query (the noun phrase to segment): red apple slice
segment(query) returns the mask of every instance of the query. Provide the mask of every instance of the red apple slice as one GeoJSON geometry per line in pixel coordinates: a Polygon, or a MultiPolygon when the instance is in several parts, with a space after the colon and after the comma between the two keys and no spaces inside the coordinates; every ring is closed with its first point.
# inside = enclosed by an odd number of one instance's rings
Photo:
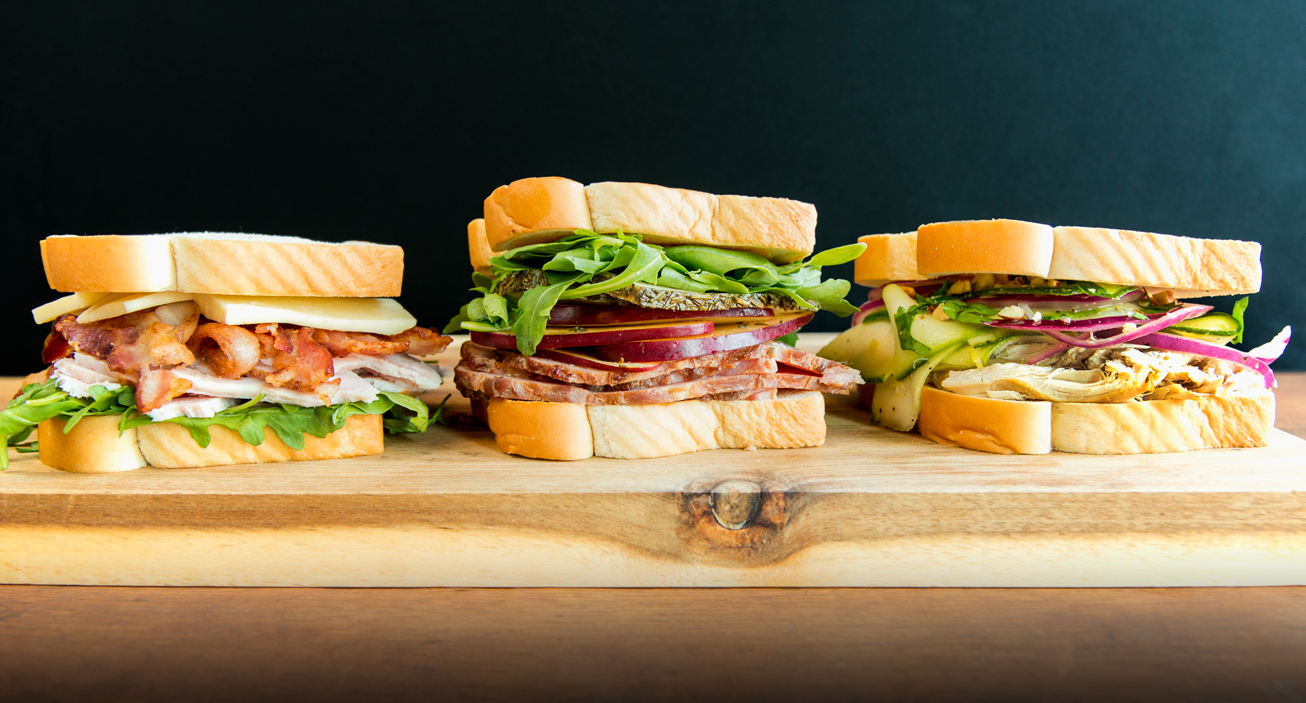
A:
{"type": "Polygon", "coordinates": [[[668,361],[695,357],[717,352],[734,350],[773,340],[797,330],[812,319],[812,312],[777,316],[778,323],[751,321],[717,325],[712,333],[680,338],[671,338],[633,341],[594,347],[594,355],[598,358],[611,361],[632,362],[668,361]]]}
{"type": "MultiPolygon", "coordinates": [[[[613,344],[634,341],[710,334],[714,328],[714,323],[704,321],[665,325],[632,325],[617,327],[607,327],[587,328],[583,327],[547,328],[541,342],[537,345],[537,349],[550,349],[613,344]]],[[[502,333],[472,331],[471,340],[475,343],[499,349],[517,350],[516,335],[502,333]]]]}
{"type": "Polygon", "coordinates": [[[633,306],[597,305],[555,305],[551,310],[549,325],[596,327],[597,326],[618,325],[665,320],[699,320],[715,322],[733,322],[740,318],[773,317],[772,310],[765,308],[740,308],[724,310],[694,311],[666,310],[633,306]]]}
{"type": "Polygon", "coordinates": [[[568,348],[564,350],[542,349],[537,351],[536,356],[542,358],[569,363],[579,366],[607,371],[636,373],[655,369],[660,366],[662,362],[631,362],[627,363],[605,361],[588,354],[578,351],[579,348],[568,348]]]}

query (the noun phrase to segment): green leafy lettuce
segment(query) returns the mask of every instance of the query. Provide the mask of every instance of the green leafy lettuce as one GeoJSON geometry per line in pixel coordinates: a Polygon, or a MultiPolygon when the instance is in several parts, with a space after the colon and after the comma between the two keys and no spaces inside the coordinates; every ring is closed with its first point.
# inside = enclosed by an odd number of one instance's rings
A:
{"type": "MultiPolygon", "coordinates": [[[[262,403],[260,397],[221,411],[211,418],[179,417],[163,421],[185,427],[199,447],[207,447],[211,441],[210,428],[219,425],[235,432],[246,442],[254,446],[261,445],[269,428],[288,446],[297,450],[305,448],[305,434],[321,438],[342,428],[349,417],[359,414],[382,414],[384,428],[391,433],[423,433],[431,421],[440,422],[440,408],[432,418],[426,405],[419,399],[399,393],[379,391],[377,400],[311,408],[290,405],[262,403]]],[[[26,385],[0,414],[0,433],[7,451],[0,453],[0,471],[8,466],[7,447],[13,446],[20,452],[36,451],[36,443],[23,444],[41,421],[56,418],[67,420],[63,430],[66,434],[84,417],[98,415],[119,415],[119,432],[153,423],[151,419],[137,410],[132,388],[108,390],[99,385],[90,387],[91,398],[74,397],[59,389],[55,379],[26,385]]]]}
{"type": "Polygon", "coordinates": [[[827,250],[802,261],[778,265],[757,254],[693,245],[666,248],[642,242],[641,236],[619,233],[602,235],[588,230],[579,230],[557,241],[514,248],[491,260],[492,275],[474,274],[474,290],[482,296],[468,303],[444,329],[445,333],[466,330],[515,334],[519,352],[532,356],[544,335],[551,310],[559,301],[582,298],[616,291],[638,283],[700,293],[769,294],[786,297],[802,310],[828,310],[844,317],[858,310],[844,299],[851,283],[840,279],[821,280],[821,267],[852,262],[866,247],[860,243],[827,250]],[[519,293],[499,294],[499,283],[510,274],[525,271],[540,272],[547,283],[519,293]]]}

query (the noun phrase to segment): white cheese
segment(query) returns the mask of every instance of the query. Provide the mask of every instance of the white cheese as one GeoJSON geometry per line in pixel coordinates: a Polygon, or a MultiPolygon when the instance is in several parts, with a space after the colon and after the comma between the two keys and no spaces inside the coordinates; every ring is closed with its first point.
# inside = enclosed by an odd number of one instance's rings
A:
{"type": "Polygon", "coordinates": [[[206,318],[225,324],[242,325],[276,322],[330,330],[392,335],[416,326],[416,319],[395,300],[388,298],[345,298],[269,297],[202,294],[195,294],[194,298],[206,318]]]}
{"type": "Polygon", "coordinates": [[[166,304],[192,299],[192,294],[172,291],[115,294],[96,303],[78,316],[77,322],[83,324],[116,317],[166,304]]]}
{"type": "Polygon", "coordinates": [[[62,315],[83,310],[99,302],[110,295],[109,293],[92,293],[78,292],[58,299],[31,310],[36,324],[49,323],[62,315]]]}

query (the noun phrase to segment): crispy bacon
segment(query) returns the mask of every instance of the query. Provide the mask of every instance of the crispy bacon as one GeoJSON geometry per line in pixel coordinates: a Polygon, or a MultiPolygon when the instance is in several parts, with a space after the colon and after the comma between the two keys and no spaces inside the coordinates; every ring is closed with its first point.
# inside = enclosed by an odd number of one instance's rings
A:
{"type": "Polygon", "coordinates": [[[78,323],[72,314],[64,315],[55,322],[54,331],[63,337],[72,350],[103,360],[116,372],[128,374],[136,374],[148,369],[166,368],[194,363],[194,357],[185,343],[196,329],[199,317],[198,307],[193,302],[181,302],[86,324],[78,323]]]}
{"type": "Polygon", "coordinates": [[[73,351],[66,338],[59,331],[52,329],[45,340],[42,352],[42,359],[43,363],[50,364],[60,359],[72,356],[73,351]]]}
{"type": "MultiPolygon", "coordinates": [[[[255,334],[259,343],[265,350],[271,347],[269,355],[274,372],[262,374],[262,380],[272,385],[302,391],[312,391],[335,375],[332,354],[312,339],[315,329],[306,327],[283,327],[275,323],[255,325],[255,334]]],[[[255,368],[255,375],[259,375],[255,368]]]]}
{"type": "Polygon", "coordinates": [[[428,328],[414,327],[398,334],[387,336],[319,329],[313,331],[313,340],[338,357],[359,354],[374,356],[386,356],[399,353],[407,353],[417,355],[435,354],[443,350],[450,343],[451,338],[439,334],[428,328]]]}
{"type": "Polygon", "coordinates": [[[187,345],[196,358],[208,364],[217,376],[228,379],[237,379],[250,372],[259,361],[262,351],[259,339],[254,333],[241,327],[212,322],[207,322],[198,326],[187,345]]]}
{"type": "Polygon", "coordinates": [[[136,407],[143,413],[151,411],[184,394],[192,385],[190,381],[176,376],[168,370],[148,369],[142,372],[136,387],[136,407]]]}

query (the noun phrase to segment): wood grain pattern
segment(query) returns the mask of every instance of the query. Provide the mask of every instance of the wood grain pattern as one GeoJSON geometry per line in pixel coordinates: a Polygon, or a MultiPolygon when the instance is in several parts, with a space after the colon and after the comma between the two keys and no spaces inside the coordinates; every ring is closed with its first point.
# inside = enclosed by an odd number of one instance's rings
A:
{"type": "Polygon", "coordinates": [[[827,445],[804,450],[724,451],[640,461],[594,459],[565,463],[526,460],[499,453],[489,432],[471,421],[465,401],[456,396],[448,404],[454,422],[419,437],[390,438],[384,456],[331,461],[83,476],[53,471],[24,456],[0,477],[0,543],[15,546],[0,554],[0,582],[156,585],[534,586],[1078,586],[1277,585],[1306,583],[1306,442],[1278,431],[1267,448],[1128,457],[1063,455],[1007,457],[959,450],[869,426],[866,414],[852,400],[829,397],[827,445]]]}
{"type": "Polygon", "coordinates": [[[521,589],[177,589],[0,586],[0,701],[283,700],[660,700],[1097,701],[1249,701],[1283,703],[1306,700],[1306,589],[807,589],[687,590],[521,589]]]}

